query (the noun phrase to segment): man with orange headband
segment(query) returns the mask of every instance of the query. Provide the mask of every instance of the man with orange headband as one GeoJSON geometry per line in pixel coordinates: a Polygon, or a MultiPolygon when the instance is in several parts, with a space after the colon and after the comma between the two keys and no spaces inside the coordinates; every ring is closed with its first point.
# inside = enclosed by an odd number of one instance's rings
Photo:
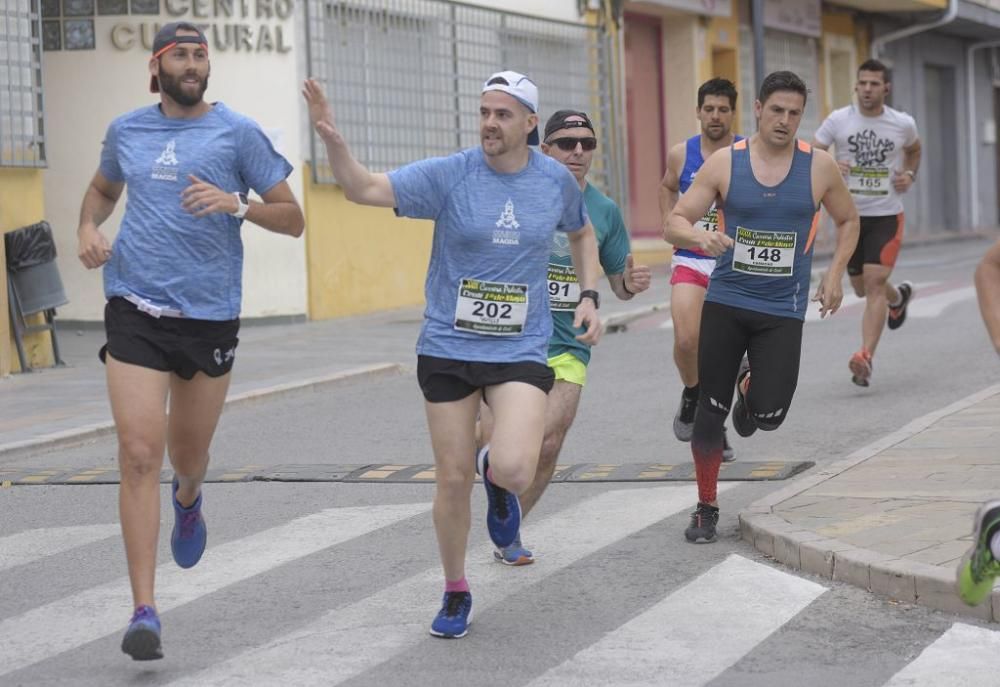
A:
{"type": "Polygon", "coordinates": [[[238,341],[242,280],[242,226],[244,219],[276,233],[299,236],[305,227],[302,212],[286,180],[292,169],[256,123],[221,104],[203,101],[210,71],[207,40],[195,24],[176,22],[165,25],[156,35],[149,64],[151,92],[160,94],[160,102],[123,115],[112,122],[104,139],[100,165],[85,194],[78,227],[79,257],[88,269],[103,267],[107,343],[98,354],[106,364],[108,390],[119,442],[120,485],[119,508],[135,610],[121,646],[135,661],[163,658],[153,593],[160,514],[160,473],[165,447],[175,474],[171,489],[175,521],[171,542],[173,558],[184,569],[197,564],[206,546],[207,532],[202,510],[201,486],[207,469],[209,446],[224,404],[238,341]],[[111,214],[126,185],[129,199],[119,231],[112,246],[98,228],[111,214]],[[251,188],[261,196],[261,201],[246,198],[251,188]]]}

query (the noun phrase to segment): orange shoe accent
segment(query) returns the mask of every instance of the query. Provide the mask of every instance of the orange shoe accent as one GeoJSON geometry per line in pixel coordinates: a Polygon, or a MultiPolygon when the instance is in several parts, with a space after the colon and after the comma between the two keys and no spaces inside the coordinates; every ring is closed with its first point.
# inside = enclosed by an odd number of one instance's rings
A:
{"type": "Polygon", "coordinates": [[[748,395],[751,375],[749,371],[743,379],[740,384],[740,390],[744,397],[748,395]]]}
{"type": "Polygon", "coordinates": [[[849,364],[849,368],[852,374],[852,382],[859,386],[867,387],[872,374],[873,367],[872,362],[872,355],[866,349],[862,349],[852,355],[849,364]]]}

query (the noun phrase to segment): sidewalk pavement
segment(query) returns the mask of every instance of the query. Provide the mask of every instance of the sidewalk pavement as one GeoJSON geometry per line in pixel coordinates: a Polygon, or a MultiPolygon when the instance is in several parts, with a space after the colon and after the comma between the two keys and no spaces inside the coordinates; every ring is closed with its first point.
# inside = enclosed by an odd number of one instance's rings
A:
{"type": "Polygon", "coordinates": [[[806,475],[751,505],[740,517],[741,535],[759,550],[788,566],[835,580],[850,583],[891,599],[1000,622],[1000,587],[981,605],[972,609],[961,602],[955,591],[956,567],[972,542],[973,515],[982,502],[1000,497],[1000,385],[996,385],[917,420],[836,463],[806,475]]]}
{"type": "MultiPolygon", "coordinates": [[[[422,321],[422,306],[354,317],[312,322],[276,324],[243,324],[227,407],[287,393],[342,384],[360,377],[400,374],[416,368],[415,346],[422,321]]],[[[24,455],[75,445],[113,431],[103,366],[96,353],[105,340],[104,330],[98,326],[89,329],[58,329],[60,349],[67,366],[0,378],[0,467],[24,455]]],[[[599,312],[607,332],[621,331],[628,322],[668,306],[667,266],[653,267],[653,287],[629,301],[621,301],[611,292],[606,279],[600,281],[602,307],[599,312]]]]}

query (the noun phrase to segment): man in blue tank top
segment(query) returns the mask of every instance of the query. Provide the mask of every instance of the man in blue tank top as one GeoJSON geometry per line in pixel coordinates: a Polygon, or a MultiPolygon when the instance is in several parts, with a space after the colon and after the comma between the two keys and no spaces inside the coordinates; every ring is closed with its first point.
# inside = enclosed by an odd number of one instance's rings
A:
{"type": "Polygon", "coordinates": [[[307,80],[304,92],[314,126],[324,141],[331,167],[347,198],[362,204],[392,208],[401,216],[434,220],[433,244],[425,289],[425,321],[417,344],[417,375],[424,397],[436,468],[434,520],[445,579],[443,603],[429,630],[434,637],[465,637],[472,617],[472,599],[464,568],[470,520],[470,496],[476,464],[488,494],[487,526],[493,543],[501,549],[512,544],[520,527],[521,509],[517,495],[526,492],[534,479],[544,432],[547,396],[555,380],[546,358],[552,327],[547,280],[550,252],[556,232],[565,232],[580,289],[572,324],[583,329],[575,338],[586,344],[596,344],[601,329],[597,311],[598,247],[579,184],[564,164],[528,147],[538,143],[538,90],[528,77],[509,70],[492,75],[483,85],[479,105],[481,145],[444,157],[421,160],[386,173],[371,173],[351,155],[318,83],[307,80]],[[494,420],[490,445],[476,451],[475,428],[481,399],[488,401],[494,420]]]}
{"type": "MultiPolygon", "coordinates": [[[[670,307],[674,338],[674,360],[684,386],[681,401],[673,421],[674,434],[680,441],[689,442],[692,436],[699,392],[697,356],[701,311],[709,281],[717,259],[695,248],[685,250],[675,246],[672,258],[670,307]]],[[[696,115],[701,125],[701,133],[673,146],[668,154],[667,169],[662,181],[659,194],[661,214],[664,226],[680,195],[689,189],[697,173],[710,155],[743,138],[731,132],[733,118],[738,94],[733,83],[726,79],[714,78],[702,84],[699,89],[696,115]]],[[[696,228],[708,231],[719,231],[718,211],[714,205],[696,224],[696,228]]],[[[723,459],[728,462],[736,457],[724,433],[723,459]]]]}
{"type": "Polygon", "coordinates": [[[210,70],[207,39],[195,24],[176,22],[164,25],[155,36],[148,65],[151,91],[159,94],[159,102],[118,117],[110,124],[103,144],[100,165],[85,194],[80,215],[78,256],[88,269],[103,267],[107,343],[98,354],[106,364],[107,385],[119,442],[120,485],[119,509],[135,609],[121,646],[135,660],[161,659],[160,622],[155,609],[154,587],[160,515],[160,476],[165,446],[174,472],[172,499],[175,521],[170,547],[176,563],[186,569],[198,563],[207,543],[207,530],[202,513],[202,485],[209,459],[208,450],[225,401],[238,340],[243,255],[241,234],[245,220],[279,234],[301,236],[305,218],[286,180],[292,169],[255,122],[221,104],[204,101],[210,70]],[[112,246],[98,228],[111,214],[123,191],[128,191],[125,215],[112,246]],[[262,200],[246,198],[252,188],[262,200]]]}
{"type": "Polygon", "coordinates": [[[733,426],[741,436],[777,429],[786,417],[796,387],[818,209],[821,203],[837,225],[837,243],[833,259],[814,297],[822,316],[836,312],[842,302],[842,277],[857,242],[860,219],[834,158],[795,138],[806,103],[807,87],[797,75],[783,70],[765,77],[754,107],[759,133],[711,156],[667,221],[666,238],[681,248],[696,247],[718,258],[703,306],[698,357],[700,391],[692,442],[700,498],[684,536],[692,543],[715,541],[718,518],[717,483],[723,448],[723,424],[732,404],[734,384],[737,398],[733,411],[733,426]],[[717,199],[724,233],[697,230],[694,225],[717,199]],[[746,354],[750,365],[740,363],[746,354]]]}

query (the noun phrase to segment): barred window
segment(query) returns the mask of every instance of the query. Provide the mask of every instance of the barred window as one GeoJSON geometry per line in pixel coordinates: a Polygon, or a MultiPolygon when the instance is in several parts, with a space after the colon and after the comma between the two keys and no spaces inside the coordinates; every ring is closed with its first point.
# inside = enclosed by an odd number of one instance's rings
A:
{"type": "MultiPolygon", "coordinates": [[[[616,101],[611,91],[609,41],[601,28],[568,22],[544,19],[441,0],[307,0],[308,73],[324,85],[338,124],[357,159],[373,171],[385,171],[424,157],[444,155],[479,144],[479,99],[483,81],[493,72],[511,69],[527,74],[540,89],[540,128],[548,115],[560,108],[587,110],[596,125],[600,142],[591,177],[596,186],[621,198],[622,184],[609,171],[622,163],[614,160],[613,106],[616,101]]],[[[335,182],[322,146],[314,132],[310,134],[314,177],[317,182],[335,182]]]]}
{"type": "Polygon", "coordinates": [[[0,166],[29,167],[43,167],[45,163],[41,61],[41,27],[38,0],[0,0],[0,166]]]}
{"type": "MultiPolygon", "coordinates": [[[[768,29],[765,33],[765,73],[781,70],[792,70],[806,83],[809,93],[797,136],[804,141],[810,141],[821,122],[822,103],[819,98],[819,60],[816,40],[809,37],[768,29]]],[[[740,99],[743,133],[748,136],[756,132],[757,128],[753,107],[758,92],[754,72],[753,45],[753,33],[749,26],[743,25],[740,30],[742,95],[740,99]]]]}

